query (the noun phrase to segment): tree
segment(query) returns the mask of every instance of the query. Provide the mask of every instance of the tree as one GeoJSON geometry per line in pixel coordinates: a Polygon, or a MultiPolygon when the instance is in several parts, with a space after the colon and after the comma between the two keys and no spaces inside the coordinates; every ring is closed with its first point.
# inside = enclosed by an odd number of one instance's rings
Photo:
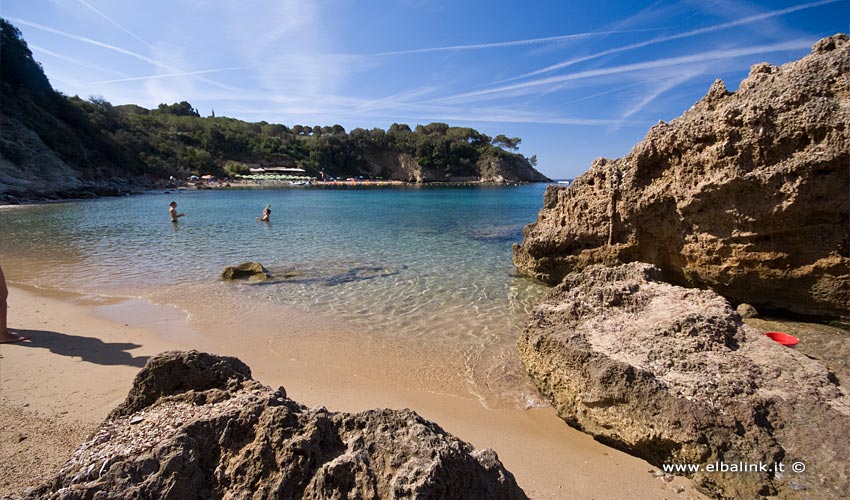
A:
{"type": "Polygon", "coordinates": [[[293,133],[299,136],[304,135],[305,131],[304,127],[300,124],[296,124],[291,129],[293,133]]]}
{"type": "Polygon", "coordinates": [[[388,128],[387,132],[388,134],[411,133],[412,131],[409,125],[405,124],[394,123],[388,128]]]}
{"type": "Polygon", "coordinates": [[[438,122],[434,122],[424,126],[418,124],[415,132],[422,134],[432,134],[443,135],[447,132],[449,128],[448,124],[438,122]]]}
{"type": "Polygon", "coordinates": [[[492,139],[492,143],[497,146],[506,149],[510,149],[516,151],[518,147],[521,142],[521,138],[509,138],[503,134],[500,134],[492,139]]]}
{"type": "Polygon", "coordinates": [[[31,52],[18,29],[4,19],[0,17],[0,49],[2,53],[0,60],[0,83],[12,86],[26,88],[40,105],[49,105],[58,95],[53,89],[45,75],[41,66],[32,56],[31,52]]]}
{"type": "Polygon", "coordinates": [[[157,111],[164,114],[169,114],[177,116],[189,116],[200,117],[199,113],[188,101],[181,101],[180,103],[176,103],[169,105],[163,103],[158,106],[157,111]]]}
{"type": "Polygon", "coordinates": [[[208,128],[203,141],[204,148],[210,151],[217,152],[223,151],[226,146],[226,137],[221,131],[216,128],[208,128]]]}
{"type": "Polygon", "coordinates": [[[531,165],[536,167],[538,163],[538,160],[536,154],[533,154],[529,159],[529,161],[531,165]]]}

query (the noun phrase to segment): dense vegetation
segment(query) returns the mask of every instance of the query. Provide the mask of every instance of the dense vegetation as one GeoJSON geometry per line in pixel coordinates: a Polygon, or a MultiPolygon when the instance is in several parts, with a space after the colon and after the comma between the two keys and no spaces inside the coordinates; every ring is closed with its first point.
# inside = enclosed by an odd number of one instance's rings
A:
{"type": "MultiPolygon", "coordinates": [[[[476,163],[485,156],[513,157],[521,140],[500,135],[492,138],[471,128],[451,127],[443,123],[419,124],[413,130],[407,124],[393,124],[386,130],[357,128],[346,132],[342,126],[288,126],[263,122],[251,123],[227,117],[201,117],[189,102],[162,104],[151,110],[135,105],[114,105],[101,98],[65,97],[52,89],[40,66],[34,59],[18,29],[0,18],[3,51],[0,66],[1,115],[12,116],[37,134],[64,161],[88,177],[108,175],[147,175],[158,177],[210,174],[221,176],[246,173],[249,165],[296,166],[305,169],[309,175],[347,176],[370,175],[390,177],[392,172],[382,171],[381,162],[369,161],[387,153],[395,155],[407,154],[421,165],[446,177],[477,176],[476,163]]],[[[20,155],[13,141],[0,141],[0,155],[14,163],[20,155]]]]}

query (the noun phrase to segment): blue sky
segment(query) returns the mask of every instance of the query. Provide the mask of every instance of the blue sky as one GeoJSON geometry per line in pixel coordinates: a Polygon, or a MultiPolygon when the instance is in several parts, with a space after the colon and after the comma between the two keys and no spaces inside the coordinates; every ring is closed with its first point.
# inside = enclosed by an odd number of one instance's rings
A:
{"type": "Polygon", "coordinates": [[[0,15],[18,26],[55,88],[69,95],[102,96],[114,104],[134,103],[147,107],[188,99],[204,116],[212,112],[245,120],[308,125],[387,128],[391,123],[425,124],[434,121],[476,128],[486,133],[522,137],[520,153],[539,156],[539,169],[553,178],[575,177],[586,170],[595,157],[623,157],[657,120],[672,120],[704,95],[715,78],[722,78],[733,91],[753,64],[765,61],[778,65],[804,56],[818,38],[850,30],[850,0],[790,1],[679,0],[650,2],[597,0],[592,2],[472,0],[276,0],[0,0],[0,15]]]}

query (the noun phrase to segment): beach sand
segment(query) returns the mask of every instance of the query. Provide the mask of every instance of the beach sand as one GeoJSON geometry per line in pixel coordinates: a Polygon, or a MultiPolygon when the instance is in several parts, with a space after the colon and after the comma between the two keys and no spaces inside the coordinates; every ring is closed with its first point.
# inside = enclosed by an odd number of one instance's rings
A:
{"type": "MultiPolygon", "coordinates": [[[[477,400],[401,387],[390,377],[380,377],[380,369],[358,371],[350,353],[344,360],[340,349],[288,343],[284,352],[249,336],[215,332],[198,319],[188,322],[185,313],[172,307],[155,305],[140,299],[103,298],[25,288],[12,284],[9,302],[10,328],[32,338],[27,344],[0,344],[0,496],[17,494],[54,474],[79,443],[124,399],[136,373],[150,356],[169,349],[196,349],[239,357],[250,366],[256,379],[273,387],[284,386],[290,398],[310,406],[324,406],[333,411],[355,412],[377,407],[411,408],[477,448],[493,448],[529,496],[535,499],[618,499],[626,495],[633,499],[704,498],[685,477],[668,482],[649,471],[657,470],[642,460],[607,447],[567,425],[548,408],[521,410],[487,410],[477,400]]],[[[382,359],[371,359],[368,364],[379,367],[382,359]]]]}

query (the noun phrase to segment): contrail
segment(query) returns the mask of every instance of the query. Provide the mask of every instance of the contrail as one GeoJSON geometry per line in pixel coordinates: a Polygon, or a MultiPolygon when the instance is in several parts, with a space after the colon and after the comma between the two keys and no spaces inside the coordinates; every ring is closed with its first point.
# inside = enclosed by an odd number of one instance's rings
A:
{"type": "Polygon", "coordinates": [[[135,39],[142,43],[151,49],[156,50],[154,46],[131,31],[90,4],[84,0],[77,0],[78,2],[94,12],[135,39]]]}
{"type": "Polygon", "coordinates": [[[644,42],[607,50],[586,56],[569,60],[502,81],[510,81],[533,76],[557,70],[578,63],[612,54],[678,39],[685,38],[748,24],[772,17],[779,16],[802,10],[838,2],[843,0],[822,0],[755,15],[729,22],[678,34],[658,38],[644,42]]]}
{"type": "Polygon", "coordinates": [[[560,76],[550,77],[478,91],[455,95],[441,100],[449,100],[462,97],[470,97],[493,94],[580,79],[631,72],[690,63],[733,58],[750,55],[774,52],[809,48],[815,41],[806,39],[800,39],[783,43],[730,50],[722,50],[710,51],[692,55],[675,57],[605,68],[584,71],[560,76]]]}
{"type": "Polygon", "coordinates": [[[28,43],[28,47],[32,50],[37,52],[46,54],[61,60],[87,68],[123,77],[127,76],[125,73],[91,64],[84,61],[66,56],[49,50],[34,44],[28,43]]]}
{"type": "Polygon", "coordinates": [[[156,79],[186,76],[236,70],[244,69],[239,67],[229,67],[227,68],[223,68],[185,72],[181,72],[165,74],[136,77],[90,82],[91,85],[123,82],[156,79]]]}
{"type": "MultiPolygon", "coordinates": [[[[76,35],[18,18],[9,17],[8,19],[17,23],[76,40],[120,53],[143,61],[160,68],[166,69],[173,72],[183,72],[184,70],[158,61],[126,49],[108,44],[82,36],[76,35]]],[[[239,89],[210,80],[201,78],[203,82],[231,91],[236,91],[239,89]]]]}
{"type": "Polygon", "coordinates": [[[648,29],[640,30],[618,31],[591,32],[539,38],[502,42],[449,46],[415,49],[385,52],[374,54],[376,56],[389,56],[422,53],[445,51],[455,51],[484,49],[505,47],[547,43],[587,38],[590,37],[633,32],[642,31],[656,31],[648,29]]]}

